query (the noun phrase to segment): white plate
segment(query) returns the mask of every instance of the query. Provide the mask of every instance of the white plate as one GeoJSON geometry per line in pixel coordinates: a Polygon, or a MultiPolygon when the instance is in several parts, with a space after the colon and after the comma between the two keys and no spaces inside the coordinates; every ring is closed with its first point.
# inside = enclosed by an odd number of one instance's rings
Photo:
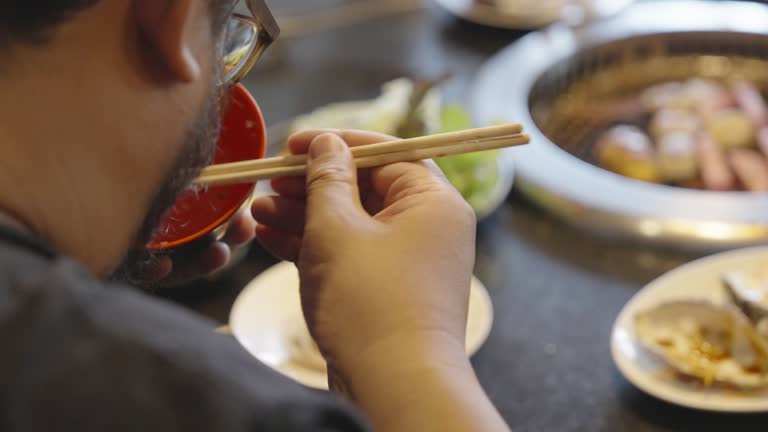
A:
{"type": "Polygon", "coordinates": [[[476,0],[436,0],[436,2],[452,13],[465,19],[483,25],[511,29],[536,29],[550,24],[560,19],[561,15],[560,9],[566,4],[566,0],[505,0],[496,5],[481,3],[476,0]]]}
{"type": "MultiPolygon", "coordinates": [[[[297,269],[292,263],[282,262],[264,272],[257,277],[244,289],[235,302],[230,314],[230,329],[236,339],[253,355],[261,361],[279,372],[307,386],[319,389],[327,389],[327,377],[323,360],[310,344],[309,334],[301,310],[299,292],[299,281],[297,269]]],[[[473,277],[471,289],[466,345],[469,356],[477,352],[489,335],[492,326],[493,312],[491,301],[486,289],[480,281],[473,277]]]]}
{"type": "Polygon", "coordinates": [[[701,259],[678,268],[653,281],[634,296],[623,309],[614,324],[611,345],[614,362],[627,379],[640,389],[663,400],[683,406],[704,410],[728,412],[768,412],[768,389],[758,393],[742,394],[731,391],[712,389],[703,389],[677,381],[662,372],[669,369],[661,360],[642,346],[634,335],[633,318],[637,312],[674,299],[706,299],[718,302],[726,302],[726,295],[721,283],[722,274],[729,271],[755,272],[768,266],[768,247],[757,247],[728,252],[701,259]]]}
{"type": "Polygon", "coordinates": [[[594,19],[605,18],[620,12],[635,0],[494,0],[489,3],[484,3],[477,0],[434,0],[440,5],[455,15],[478,24],[494,27],[519,30],[528,30],[540,28],[559,21],[566,15],[563,11],[565,7],[571,7],[572,11],[567,14],[576,13],[573,8],[580,10],[585,7],[589,8],[587,14],[594,19]]]}

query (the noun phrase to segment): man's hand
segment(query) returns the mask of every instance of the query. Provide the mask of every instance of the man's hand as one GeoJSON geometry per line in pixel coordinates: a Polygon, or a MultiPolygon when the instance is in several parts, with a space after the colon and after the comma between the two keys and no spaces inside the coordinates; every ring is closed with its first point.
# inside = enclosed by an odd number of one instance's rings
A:
{"type": "Polygon", "coordinates": [[[276,180],[272,185],[278,196],[257,199],[251,209],[259,224],[255,232],[261,245],[279,257],[297,262],[300,275],[303,310],[310,329],[326,359],[379,430],[478,430],[474,417],[484,413],[498,424],[498,417],[478,385],[466,357],[464,345],[470,281],[474,262],[475,220],[474,212],[432,162],[398,163],[357,173],[348,147],[392,140],[392,137],[366,132],[340,131],[307,131],[291,136],[287,145],[293,154],[309,153],[307,177],[276,180]],[[437,422],[431,411],[454,410],[455,415],[437,422]],[[476,402],[466,404],[460,399],[477,392],[476,402]],[[422,393],[429,388],[443,395],[422,393]]]}
{"type": "Polygon", "coordinates": [[[199,278],[213,274],[222,269],[228,264],[233,250],[246,244],[254,238],[254,231],[256,224],[250,212],[246,210],[237,213],[232,219],[222,240],[213,242],[205,249],[194,254],[177,255],[172,258],[170,255],[160,255],[155,257],[143,267],[143,273],[141,277],[149,283],[164,285],[176,285],[192,281],[199,278]]]}
{"type": "Polygon", "coordinates": [[[387,136],[361,132],[347,132],[340,135],[317,132],[305,132],[291,137],[287,145],[292,153],[310,152],[307,179],[285,179],[272,183],[279,196],[257,200],[252,209],[259,224],[256,237],[266,248],[282,258],[297,261],[302,282],[301,291],[306,319],[324,354],[343,369],[369,350],[387,341],[428,343],[436,335],[452,339],[463,347],[470,281],[474,260],[475,219],[473,211],[439,172],[432,162],[394,164],[362,173],[359,183],[347,143],[357,145],[394,139],[387,136]]]}

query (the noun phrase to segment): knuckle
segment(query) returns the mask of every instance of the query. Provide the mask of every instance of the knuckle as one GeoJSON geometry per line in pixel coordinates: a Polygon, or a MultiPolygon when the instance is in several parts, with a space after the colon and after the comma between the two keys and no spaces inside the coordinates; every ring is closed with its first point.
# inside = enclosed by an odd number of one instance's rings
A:
{"type": "Polygon", "coordinates": [[[349,168],[345,166],[343,162],[335,160],[325,162],[321,168],[310,171],[307,179],[309,187],[310,188],[324,187],[330,184],[344,183],[345,184],[350,184],[354,181],[353,174],[349,168]]]}
{"type": "Polygon", "coordinates": [[[397,200],[412,196],[421,196],[429,194],[441,194],[444,190],[444,185],[432,179],[413,177],[401,177],[394,181],[392,185],[393,190],[398,191],[393,198],[397,200]]]}
{"type": "Polygon", "coordinates": [[[340,138],[341,137],[337,134],[327,130],[324,130],[315,137],[315,140],[321,141],[336,140],[340,138]]]}
{"type": "Polygon", "coordinates": [[[462,199],[462,206],[461,215],[464,219],[466,224],[473,226],[473,227],[477,225],[477,214],[470,204],[466,200],[462,199]]]}
{"type": "Polygon", "coordinates": [[[449,180],[442,170],[437,164],[434,160],[427,160],[422,162],[427,169],[436,180],[441,183],[450,185],[451,184],[449,180]]]}
{"type": "Polygon", "coordinates": [[[446,202],[451,209],[450,213],[456,218],[456,221],[462,225],[466,225],[477,226],[477,215],[473,207],[469,203],[456,189],[451,186],[449,193],[446,194],[446,202]]]}

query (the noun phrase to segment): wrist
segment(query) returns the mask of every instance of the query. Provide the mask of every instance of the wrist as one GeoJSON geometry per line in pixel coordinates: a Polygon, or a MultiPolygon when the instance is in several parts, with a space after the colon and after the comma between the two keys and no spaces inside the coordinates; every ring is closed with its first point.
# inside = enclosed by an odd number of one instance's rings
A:
{"type": "Polygon", "coordinates": [[[434,376],[450,371],[450,373],[465,372],[474,376],[462,339],[446,333],[434,331],[414,333],[406,335],[395,335],[375,342],[365,349],[357,353],[337,360],[331,359],[333,366],[338,372],[346,387],[353,397],[362,396],[370,389],[380,392],[382,388],[400,382],[411,380],[415,376],[434,376]]]}
{"type": "Polygon", "coordinates": [[[358,363],[348,367],[343,374],[341,386],[345,396],[354,400],[367,416],[377,430],[386,431],[418,430],[425,431],[508,430],[481,387],[465,352],[463,344],[454,338],[437,335],[425,342],[410,338],[402,341],[391,340],[373,347],[361,356],[358,363]]]}

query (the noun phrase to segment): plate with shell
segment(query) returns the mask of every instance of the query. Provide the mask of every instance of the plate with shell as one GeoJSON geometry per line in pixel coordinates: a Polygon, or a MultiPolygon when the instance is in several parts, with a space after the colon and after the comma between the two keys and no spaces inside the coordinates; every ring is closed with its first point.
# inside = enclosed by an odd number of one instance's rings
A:
{"type": "Polygon", "coordinates": [[[639,291],[623,308],[614,325],[611,338],[612,357],[619,370],[636,387],[653,396],[671,403],[697,409],[725,412],[768,412],[768,246],[732,251],[704,258],[682,266],[658,278],[639,291]]]}

